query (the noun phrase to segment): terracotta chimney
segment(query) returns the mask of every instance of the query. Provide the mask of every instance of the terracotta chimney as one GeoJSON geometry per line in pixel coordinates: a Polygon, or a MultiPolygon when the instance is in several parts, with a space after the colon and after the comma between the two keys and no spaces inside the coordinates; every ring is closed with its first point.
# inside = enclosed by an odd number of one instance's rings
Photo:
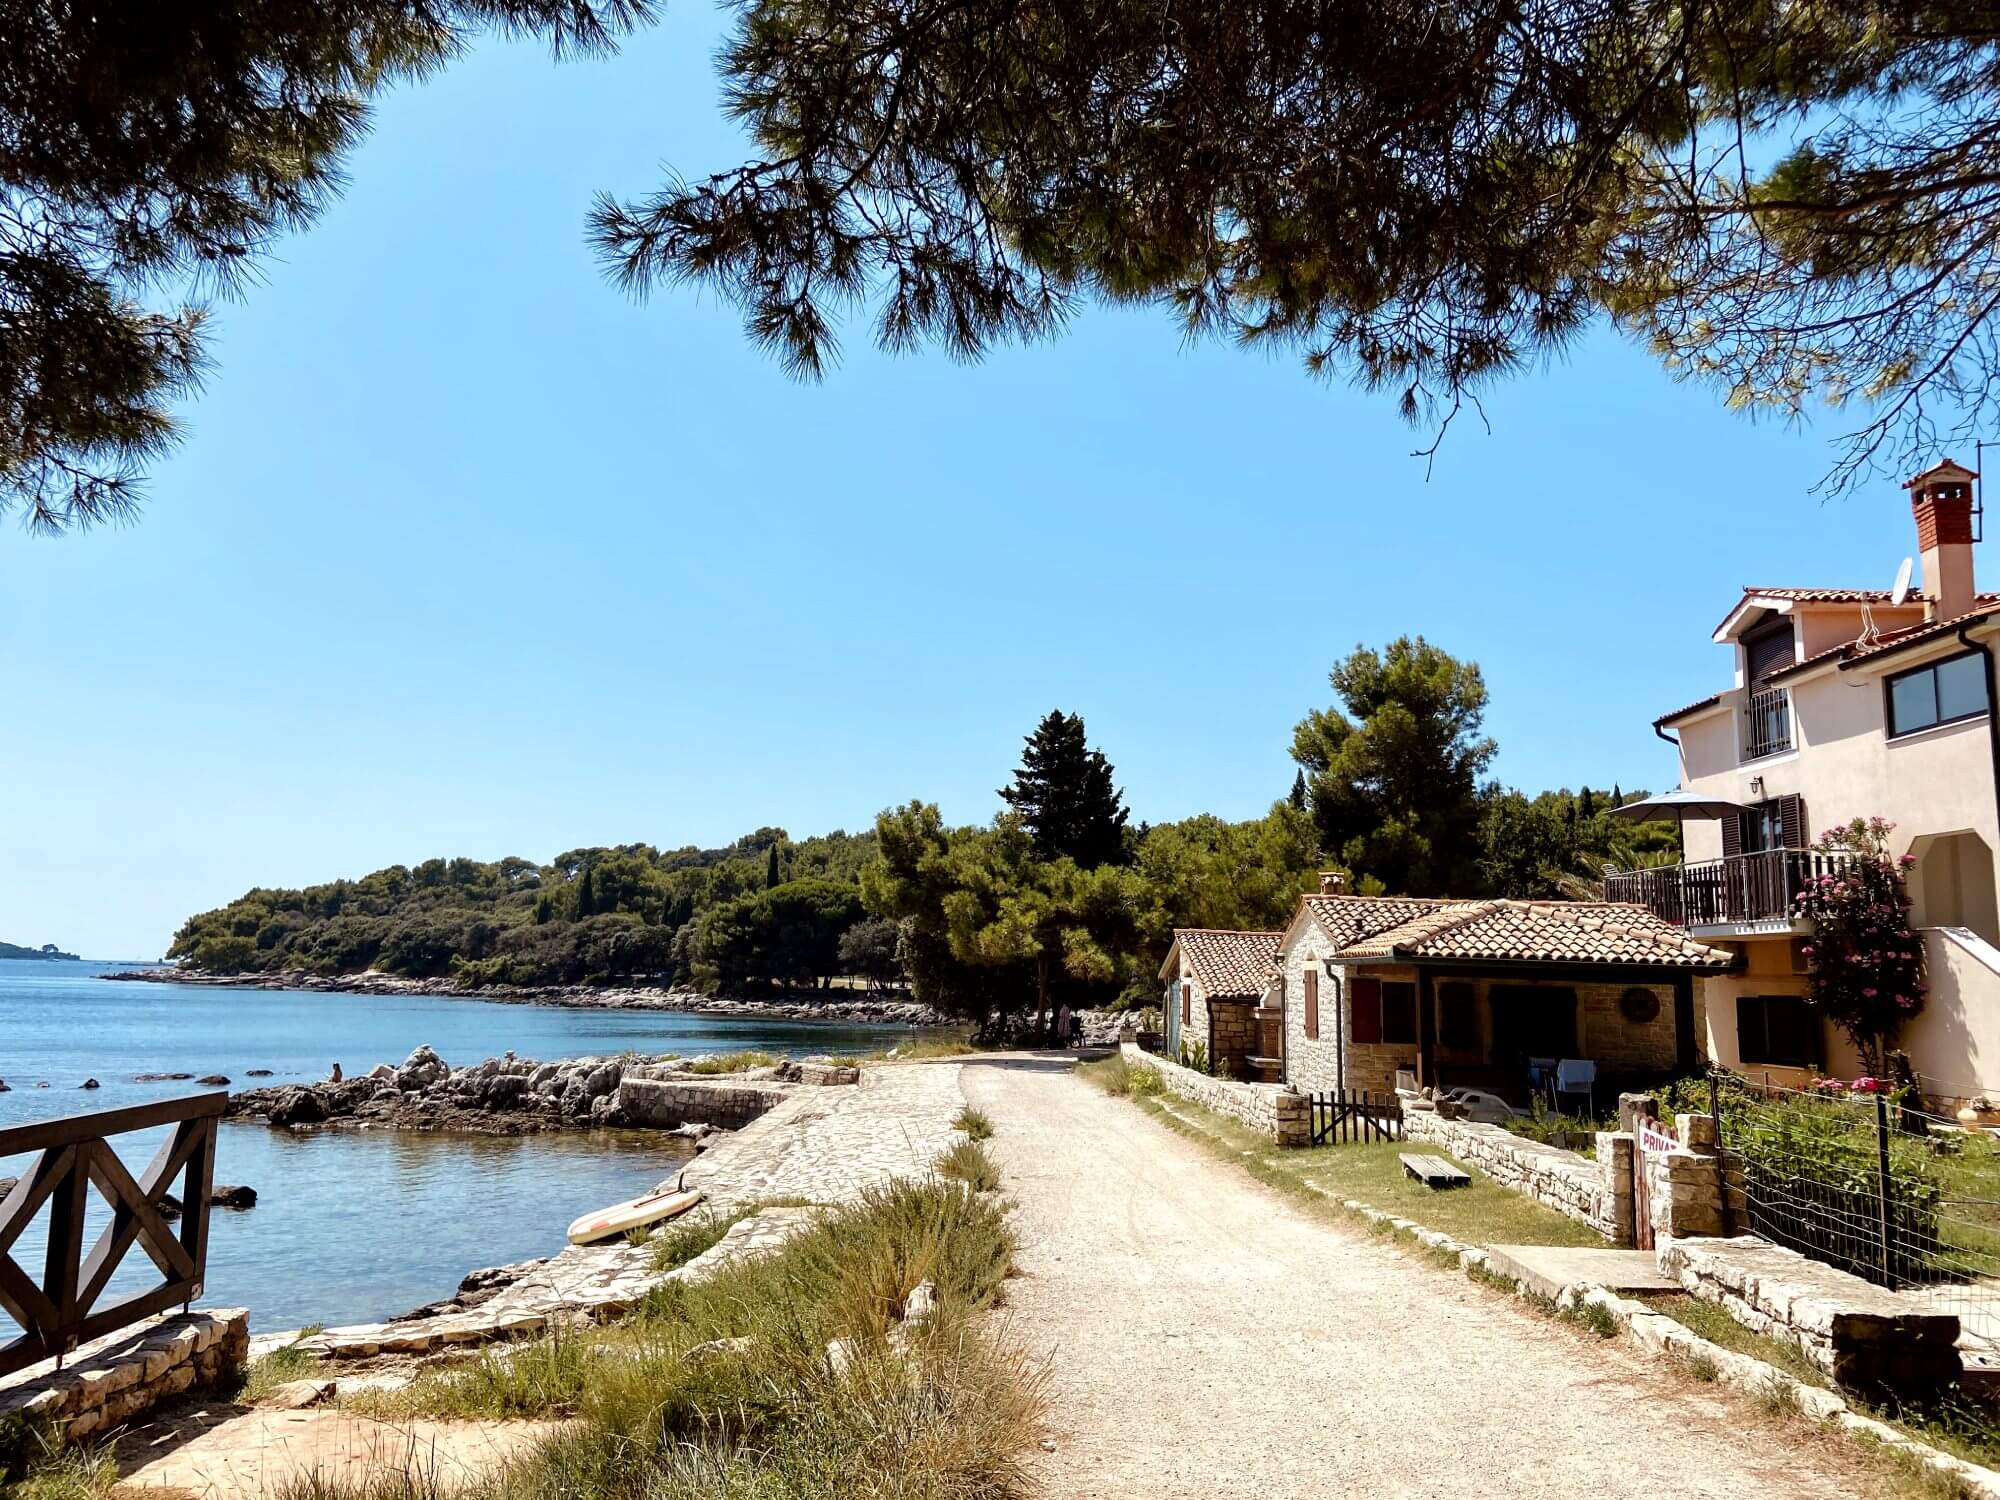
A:
{"type": "Polygon", "coordinates": [[[1319,883],[1320,893],[1324,895],[1337,895],[1342,893],[1344,885],[1344,877],[1341,872],[1333,870],[1319,872],[1319,883]]]}
{"type": "Polygon", "coordinates": [[[1927,621],[1955,618],[1974,607],[1972,484],[1978,475],[1948,459],[1908,481],[1921,559],[1921,592],[1925,601],[1927,621]]]}

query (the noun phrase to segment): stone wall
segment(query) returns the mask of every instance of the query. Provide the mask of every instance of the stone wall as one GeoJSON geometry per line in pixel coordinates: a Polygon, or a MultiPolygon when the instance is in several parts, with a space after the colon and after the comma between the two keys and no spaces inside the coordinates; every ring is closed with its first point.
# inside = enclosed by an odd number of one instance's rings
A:
{"type": "Polygon", "coordinates": [[[1717,1152],[1714,1120],[1706,1115],[1678,1114],[1674,1124],[1675,1149],[1645,1154],[1650,1219],[1657,1242],[1670,1237],[1723,1236],[1742,1226],[1746,1218],[1741,1165],[1725,1168],[1717,1152]]]}
{"type": "Polygon", "coordinates": [[[1499,1126],[1443,1118],[1434,1112],[1410,1110],[1404,1115],[1407,1138],[1434,1144],[1465,1165],[1474,1167],[1502,1186],[1521,1193],[1596,1230],[1617,1246],[1634,1244],[1633,1139],[1628,1133],[1599,1132],[1596,1161],[1569,1151],[1512,1134],[1499,1126]]]}
{"type": "Polygon", "coordinates": [[[1227,1078],[1245,1079],[1250,1076],[1249,1057],[1258,1050],[1259,1027],[1255,1017],[1255,1002],[1248,999],[1230,999],[1214,998],[1208,1002],[1212,1028],[1209,1055],[1216,1073],[1227,1078]]]}
{"type": "Polygon", "coordinates": [[[249,1343],[246,1309],[215,1309],[152,1318],[82,1346],[69,1357],[59,1372],[50,1360],[0,1380],[0,1422],[19,1414],[34,1422],[46,1423],[59,1441],[75,1442],[102,1437],[163,1402],[191,1391],[233,1384],[246,1366],[249,1343]]]}
{"type": "Polygon", "coordinates": [[[1282,1147],[1305,1146],[1309,1129],[1306,1102],[1301,1095],[1281,1085],[1239,1082],[1198,1073],[1148,1053],[1129,1042],[1121,1044],[1121,1054],[1129,1066],[1145,1066],[1158,1073],[1168,1091],[1238,1120],[1282,1147]]]}
{"type": "Polygon", "coordinates": [[[782,1087],[742,1082],[710,1081],[680,1073],[666,1073],[649,1077],[628,1072],[618,1085],[618,1106],[628,1121],[636,1126],[669,1129],[685,1124],[705,1124],[728,1130],[739,1129],[764,1114],[788,1096],[782,1087]]]}
{"type": "Polygon", "coordinates": [[[1661,1268],[1691,1294],[1719,1305],[1749,1329],[1792,1344],[1839,1385],[1858,1390],[1919,1394],[1938,1389],[1960,1378],[1962,1364],[1955,1345],[1961,1331],[1958,1317],[1926,1310],[1859,1278],[1753,1236],[1682,1239],[1662,1243],[1657,1251],[1661,1268]]]}

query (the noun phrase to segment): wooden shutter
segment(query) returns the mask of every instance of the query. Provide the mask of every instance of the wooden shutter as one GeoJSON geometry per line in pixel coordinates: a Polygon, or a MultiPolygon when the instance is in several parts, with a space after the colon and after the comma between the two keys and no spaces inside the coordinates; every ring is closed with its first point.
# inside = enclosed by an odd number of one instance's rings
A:
{"type": "Polygon", "coordinates": [[[1748,671],[1748,677],[1753,693],[1773,673],[1794,664],[1794,636],[1790,623],[1786,621],[1756,633],[1744,640],[1748,671]]]}
{"type": "Polygon", "coordinates": [[[1764,998],[1757,996],[1738,996],[1736,1002],[1736,1017],[1739,1060],[1744,1063],[1762,1063],[1768,1061],[1768,1046],[1764,998]]]}
{"type": "Polygon", "coordinates": [[[1350,1001],[1350,1032],[1354,1043],[1378,1043],[1381,1039],[1381,983],[1378,979],[1363,977],[1353,979],[1349,987],[1350,1001]]]}
{"type": "Polygon", "coordinates": [[[1782,846],[1787,849],[1803,849],[1807,847],[1808,838],[1803,799],[1799,794],[1789,794],[1777,800],[1782,833],[1782,846]]]}
{"type": "Polygon", "coordinates": [[[1317,1040],[1319,1036],[1318,970],[1310,965],[1303,970],[1304,1016],[1304,1035],[1309,1040],[1317,1040]]]}
{"type": "Polygon", "coordinates": [[[1192,988],[1191,981],[1183,980],[1181,987],[1181,1020],[1183,1025],[1191,1024],[1191,998],[1192,988]]]}
{"type": "Polygon", "coordinates": [[[1747,812],[1724,817],[1720,820],[1722,837],[1724,858],[1739,856],[1743,849],[1743,819],[1751,815],[1747,812]]]}
{"type": "Polygon", "coordinates": [[[1479,1047],[1474,985],[1463,981],[1449,981],[1440,986],[1437,993],[1439,1013],[1439,1044],[1446,1050],[1474,1051],[1479,1047]]]}

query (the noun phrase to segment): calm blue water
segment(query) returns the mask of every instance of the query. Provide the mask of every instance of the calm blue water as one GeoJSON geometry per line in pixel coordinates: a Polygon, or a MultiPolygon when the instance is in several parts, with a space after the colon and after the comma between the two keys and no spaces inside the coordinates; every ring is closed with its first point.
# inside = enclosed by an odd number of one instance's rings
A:
{"type": "MultiPolygon", "coordinates": [[[[555,1252],[571,1218],[650,1188],[685,1156],[677,1143],[643,1131],[510,1139],[371,1131],[299,1135],[226,1121],[217,1146],[216,1180],[257,1187],[261,1204],[248,1212],[214,1211],[205,1302],[249,1306],[254,1330],[369,1321],[448,1294],[466,1270],[555,1252]]],[[[0,1127],[197,1091],[193,1082],[137,1083],[137,1072],[225,1073],[235,1088],[323,1078],[335,1060],[352,1076],[428,1042],[455,1066],[507,1051],[539,1059],[628,1051],[693,1053],[751,1047],[795,1054],[871,1050],[909,1033],[903,1028],[826,1026],[437,999],[199,988],[94,978],[114,965],[0,960],[0,1080],[0,1127]],[[253,1067],[273,1070],[271,1079],[248,1079],[253,1067]],[[101,1088],[78,1089],[91,1076],[101,1088]]],[[[115,1142],[135,1176],[151,1156],[163,1132],[136,1132],[115,1142]]],[[[114,1285],[140,1285],[152,1276],[151,1263],[135,1248],[114,1285]]],[[[38,1268],[38,1225],[14,1248],[17,1261],[38,1268]]],[[[0,1157],[0,1176],[18,1175],[23,1159],[0,1157]]],[[[13,1330],[0,1312],[0,1343],[13,1330]]]]}

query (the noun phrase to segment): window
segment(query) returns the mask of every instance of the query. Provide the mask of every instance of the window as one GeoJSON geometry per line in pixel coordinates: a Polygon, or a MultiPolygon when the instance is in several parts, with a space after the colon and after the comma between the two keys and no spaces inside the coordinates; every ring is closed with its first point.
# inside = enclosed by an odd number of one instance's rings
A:
{"type": "Polygon", "coordinates": [[[1892,737],[1979,715],[1988,711],[1984,663],[1981,652],[1975,651],[1944,659],[1891,677],[1887,680],[1889,731],[1892,737]]]}
{"type": "Polygon", "coordinates": [[[1461,1051],[1477,1051],[1479,1040],[1474,985],[1463,981],[1450,981],[1440,985],[1437,992],[1439,1032],[1439,1044],[1444,1050],[1461,1051]]]}
{"type": "Polygon", "coordinates": [[[1384,982],[1381,986],[1381,1039],[1384,1044],[1411,1045],[1417,1043],[1416,987],[1411,981],[1384,982]]]}
{"type": "Polygon", "coordinates": [[[1377,978],[1359,977],[1351,981],[1349,987],[1350,1031],[1352,1042],[1373,1044],[1381,1042],[1382,1002],[1382,984],[1377,978]]]}
{"type": "Polygon", "coordinates": [[[1317,1040],[1319,1036],[1318,971],[1309,962],[1303,973],[1304,1017],[1304,1032],[1307,1040],[1317,1040]]]}
{"type": "Polygon", "coordinates": [[[1738,1054],[1742,1063],[1806,1067],[1816,1066],[1820,1063],[1819,1018],[1803,997],[1777,995],[1737,997],[1738,1054]]]}

